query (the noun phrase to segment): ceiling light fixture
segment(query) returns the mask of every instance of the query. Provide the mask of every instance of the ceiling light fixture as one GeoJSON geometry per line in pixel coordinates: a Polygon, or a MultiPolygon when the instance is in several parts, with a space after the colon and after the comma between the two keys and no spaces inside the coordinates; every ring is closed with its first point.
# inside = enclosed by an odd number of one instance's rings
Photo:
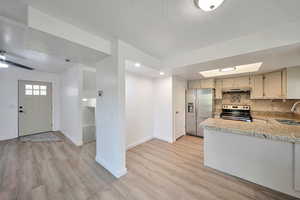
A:
{"type": "Polygon", "coordinates": [[[160,72],[161,77],[162,76],[166,74],[164,72],[160,72]]]}
{"type": "Polygon", "coordinates": [[[9,67],[8,64],[4,63],[5,62],[0,62],[0,68],[8,68],[9,67]]]}
{"type": "Polygon", "coordinates": [[[230,68],[225,68],[219,70],[222,72],[229,72],[234,71],[237,69],[234,67],[228,67],[230,68]]]}
{"type": "Polygon", "coordinates": [[[0,54],[0,60],[6,60],[6,57],[5,56],[0,54]]]}
{"type": "Polygon", "coordinates": [[[225,0],[194,0],[194,2],[197,8],[199,8],[206,12],[209,12],[214,10],[218,8],[224,1],[225,0]]]}
{"type": "Polygon", "coordinates": [[[137,62],[136,64],[135,62],[135,67],[139,68],[140,66],[141,68],[141,64],[137,62]]]}
{"type": "Polygon", "coordinates": [[[240,65],[235,67],[230,67],[221,69],[217,69],[205,71],[198,72],[204,77],[213,77],[229,75],[238,74],[255,72],[259,70],[263,63],[261,62],[259,62],[257,63],[248,64],[244,65],[240,65]]]}
{"type": "Polygon", "coordinates": [[[87,98],[83,98],[82,100],[83,102],[87,102],[89,100],[87,98]]]}

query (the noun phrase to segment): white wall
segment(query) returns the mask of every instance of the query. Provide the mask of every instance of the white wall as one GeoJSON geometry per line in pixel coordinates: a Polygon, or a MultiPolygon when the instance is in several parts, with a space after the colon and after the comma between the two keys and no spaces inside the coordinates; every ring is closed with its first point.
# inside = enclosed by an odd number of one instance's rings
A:
{"type": "Polygon", "coordinates": [[[95,72],[83,70],[83,98],[96,98],[96,70],[95,72]]]}
{"type": "Polygon", "coordinates": [[[96,152],[96,161],[110,171],[114,176],[119,177],[127,173],[125,162],[125,120],[125,69],[122,63],[120,63],[119,41],[113,39],[112,44],[112,55],[106,58],[97,64],[96,73],[96,77],[97,91],[102,90],[104,94],[100,97],[97,97],[96,116],[96,141],[97,145],[96,152]]]}
{"type": "Polygon", "coordinates": [[[173,133],[173,99],[172,88],[173,90],[172,81],[172,77],[168,77],[166,78],[156,79],[154,82],[154,89],[155,91],[153,100],[155,103],[155,119],[154,134],[155,138],[157,138],[171,143],[174,142],[173,133]]]}
{"type": "Polygon", "coordinates": [[[0,92],[1,96],[0,101],[0,140],[12,139],[18,137],[18,80],[43,81],[52,83],[53,87],[53,130],[60,130],[60,100],[59,96],[60,92],[60,84],[59,77],[57,74],[34,71],[25,70],[14,67],[11,67],[6,69],[0,69],[0,92]]]}
{"type": "Polygon", "coordinates": [[[71,141],[77,145],[82,145],[82,138],[81,103],[82,81],[82,72],[80,67],[76,66],[68,69],[64,72],[60,74],[61,84],[60,98],[61,102],[61,130],[71,141]]]}
{"type": "Polygon", "coordinates": [[[129,60],[141,63],[146,66],[159,69],[160,68],[162,63],[161,62],[160,60],[152,56],[147,54],[131,45],[122,41],[119,41],[119,46],[120,54],[119,56],[120,64],[124,65],[125,68],[126,59],[127,60],[129,60]]]}
{"type": "Polygon", "coordinates": [[[154,104],[153,99],[155,98],[154,91],[154,84],[153,79],[146,77],[127,72],[126,75],[126,144],[127,148],[130,148],[147,141],[153,138],[154,134],[154,104]]]}

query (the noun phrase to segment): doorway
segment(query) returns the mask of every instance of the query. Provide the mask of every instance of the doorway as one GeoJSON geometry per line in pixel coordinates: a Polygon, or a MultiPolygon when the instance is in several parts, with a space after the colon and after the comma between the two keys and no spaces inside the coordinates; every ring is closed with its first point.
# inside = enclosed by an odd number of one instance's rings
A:
{"type": "Polygon", "coordinates": [[[186,130],[185,129],[185,105],[186,87],[186,81],[174,78],[175,98],[174,104],[175,114],[175,139],[174,141],[181,137],[181,136],[185,135],[186,130]]]}
{"type": "Polygon", "coordinates": [[[52,131],[52,83],[36,81],[31,81],[19,80],[19,86],[18,92],[19,90],[18,99],[18,114],[19,132],[19,136],[25,136],[40,133],[52,131]]]}

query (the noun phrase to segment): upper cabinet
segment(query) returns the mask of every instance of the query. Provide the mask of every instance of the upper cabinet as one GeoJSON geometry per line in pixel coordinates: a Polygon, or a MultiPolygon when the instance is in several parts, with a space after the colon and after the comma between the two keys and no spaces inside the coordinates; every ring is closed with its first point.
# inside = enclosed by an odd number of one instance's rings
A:
{"type": "Polygon", "coordinates": [[[248,76],[242,76],[244,77],[239,77],[234,79],[235,81],[235,87],[240,88],[250,88],[250,77],[248,76]]]}
{"type": "Polygon", "coordinates": [[[252,87],[251,94],[251,99],[263,99],[264,97],[264,76],[262,75],[256,75],[251,77],[251,89],[252,87]]]}
{"type": "Polygon", "coordinates": [[[213,79],[205,79],[201,80],[201,88],[204,89],[211,89],[215,88],[215,80],[213,79]]]}
{"type": "Polygon", "coordinates": [[[190,80],[192,81],[188,81],[188,88],[191,89],[197,89],[201,88],[201,80],[190,80]]]}
{"type": "Polygon", "coordinates": [[[219,79],[220,80],[216,80],[216,84],[215,87],[216,85],[215,90],[215,99],[222,99],[222,90],[223,80],[219,79]]]}
{"type": "Polygon", "coordinates": [[[300,99],[300,67],[290,67],[292,68],[287,68],[286,73],[286,84],[285,86],[286,90],[284,91],[286,94],[286,98],[289,99],[300,99]]]}
{"type": "Polygon", "coordinates": [[[213,79],[202,79],[200,80],[194,80],[188,81],[188,88],[191,89],[211,89],[215,88],[215,80],[213,79]]]}
{"type": "Polygon", "coordinates": [[[225,89],[239,89],[250,88],[250,77],[248,76],[244,76],[242,77],[233,78],[229,78],[223,79],[223,81],[222,88],[225,89]]]}
{"type": "Polygon", "coordinates": [[[284,92],[284,80],[286,80],[284,77],[284,70],[280,71],[278,71],[269,73],[262,75],[255,75],[251,77],[251,99],[284,99],[287,97],[286,96],[284,92]]]}
{"type": "Polygon", "coordinates": [[[300,90],[298,89],[300,85],[300,67],[292,67],[283,70],[269,73],[262,75],[256,75],[251,77],[251,89],[252,87],[251,95],[251,99],[300,99],[300,90]]]}
{"type": "Polygon", "coordinates": [[[268,99],[281,99],[285,98],[283,94],[283,72],[281,71],[277,71],[279,72],[275,72],[269,73],[264,75],[264,97],[268,99]]]}
{"type": "Polygon", "coordinates": [[[211,88],[215,88],[215,99],[222,99],[222,92],[232,89],[251,89],[251,99],[300,99],[300,67],[291,67],[283,70],[272,72],[260,75],[245,76],[234,78],[217,79],[215,82],[214,79],[197,80],[195,81],[189,81],[189,88],[192,89],[211,88]]]}

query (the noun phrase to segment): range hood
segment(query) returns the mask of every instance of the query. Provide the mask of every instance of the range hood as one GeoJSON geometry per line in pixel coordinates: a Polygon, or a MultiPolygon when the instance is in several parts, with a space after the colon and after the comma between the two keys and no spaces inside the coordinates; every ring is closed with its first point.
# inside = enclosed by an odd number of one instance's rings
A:
{"type": "Polygon", "coordinates": [[[249,87],[246,87],[242,88],[223,88],[222,91],[224,93],[235,93],[246,92],[250,92],[251,90],[251,88],[249,87]]]}

